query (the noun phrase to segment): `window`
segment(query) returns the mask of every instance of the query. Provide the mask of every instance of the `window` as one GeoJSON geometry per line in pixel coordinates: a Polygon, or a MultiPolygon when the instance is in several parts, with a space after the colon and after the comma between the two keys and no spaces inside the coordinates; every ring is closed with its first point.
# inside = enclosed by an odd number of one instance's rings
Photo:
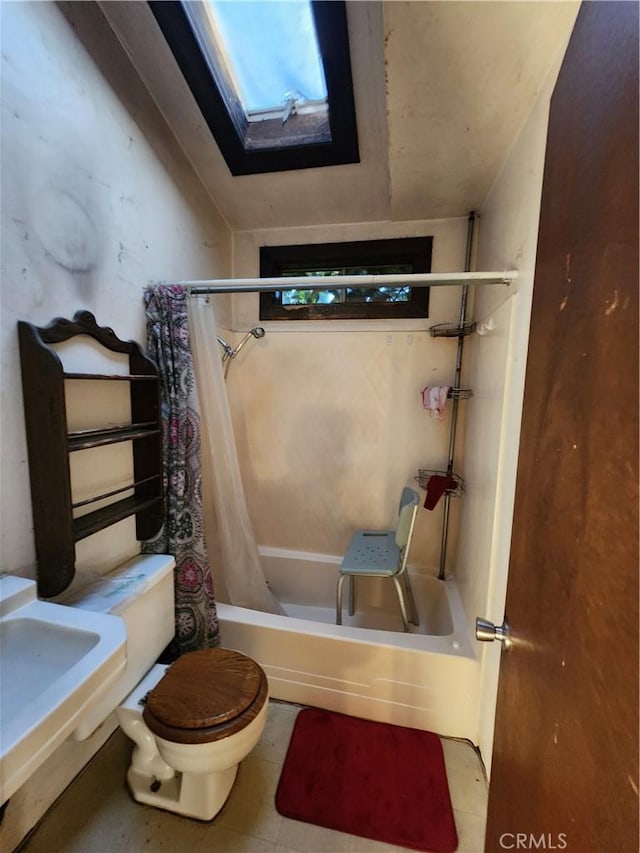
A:
{"type": "Polygon", "coordinates": [[[335,275],[425,273],[431,272],[432,237],[423,237],[310,245],[262,247],[260,251],[260,277],[314,275],[327,275],[327,290],[309,290],[301,289],[260,294],[260,320],[363,319],[423,318],[428,316],[428,288],[404,286],[396,287],[383,286],[376,289],[331,289],[330,278],[335,275]]]}
{"type": "Polygon", "coordinates": [[[233,175],[287,170],[359,162],[345,5],[341,0],[265,0],[233,2],[222,0],[187,0],[183,2],[157,0],[149,5],[233,175]]]}

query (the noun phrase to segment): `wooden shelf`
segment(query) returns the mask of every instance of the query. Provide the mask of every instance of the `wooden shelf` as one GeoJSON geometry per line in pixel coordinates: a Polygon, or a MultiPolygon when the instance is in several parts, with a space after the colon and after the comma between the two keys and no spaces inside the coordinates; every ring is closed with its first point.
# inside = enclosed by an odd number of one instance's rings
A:
{"type": "Polygon", "coordinates": [[[145,356],[137,342],[120,340],[112,329],[98,325],[93,314],[80,310],[72,320],[57,317],[48,326],[40,327],[20,321],[18,325],[37,568],[38,594],[42,599],[57,596],[69,586],[75,575],[75,543],[127,517],[136,515],[136,538],[146,540],[155,537],[163,524],[163,469],[160,417],[160,383],[155,364],[145,356]],[[68,431],[66,402],[67,380],[128,382],[131,411],[131,423],[68,431]],[[125,441],[132,441],[132,468],[129,485],[91,496],[73,504],[69,453],[125,441]],[[128,356],[128,372],[124,374],[66,372],[54,346],[76,336],[89,336],[107,350],[128,356]],[[131,491],[135,493],[77,518],[72,517],[75,510],[131,491]]]}
{"type": "Polygon", "coordinates": [[[157,382],[157,376],[144,374],[107,374],[85,373],[75,373],[72,372],[63,374],[64,379],[83,380],[104,380],[127,381],[148,381],[157,382]]]}
{"type": "Polygon", "coordinates": [[[141,424],[133,424],[102,428],[91,429],[71,432],[68,435],[68,448],[70,452],[126,441],[150,437],[160,433],[160,425],[154,422],[148,422],[141,424]]]}
{"type": "Polygon", "coordinates": [[[134,496],[126,498],[77,518],[73,522],[74,541],[78,541],[130,516],[156,505],[162,501],[161,496],[140,498],[134,496]]]}
{"type": "Polygon", "coordinates": [[[161,475],[159,474],[126,485],[92,497],[76,502],[72,504],[72,509],[76,509],[109,498],[127,491],[132,491],[138,489],[144,485],[154,482],[161,486],[161,475]]]}

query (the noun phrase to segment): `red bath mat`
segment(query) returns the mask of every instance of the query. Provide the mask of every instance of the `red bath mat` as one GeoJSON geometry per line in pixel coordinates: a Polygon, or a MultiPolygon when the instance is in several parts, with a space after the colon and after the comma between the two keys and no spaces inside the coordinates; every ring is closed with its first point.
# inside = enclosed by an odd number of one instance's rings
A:
{"type": "Polygon", "coordinates": [[[360,719],[318,709],[304,709],[297,717],[276,793],[276,809],[284,816],[363,837],[432,853],[453,853],[457,846],[457,836],[450,798],[441,743],[438,737],[432,733],[360,719]]]}

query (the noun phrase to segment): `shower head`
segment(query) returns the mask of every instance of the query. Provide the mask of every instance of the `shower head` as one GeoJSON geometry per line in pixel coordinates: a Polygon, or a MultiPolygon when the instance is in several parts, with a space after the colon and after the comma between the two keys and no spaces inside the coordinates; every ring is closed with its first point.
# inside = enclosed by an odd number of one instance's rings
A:
{"type": "MultiPolygon", "coordinates": [[[[223,363],[225,366],[225,378],[229,368],[230,360],[236,357],[241,350],[252,336],[257,339],[264,337],[266,333],[263,327],[254,327],[246,333],[235,348],[229,347],[229,350],[225,350],[225,353],[223,357],[223,363]]],[[[224,346],[225,342],[220,338],[218,338],[219,342],[224,346]]]]}

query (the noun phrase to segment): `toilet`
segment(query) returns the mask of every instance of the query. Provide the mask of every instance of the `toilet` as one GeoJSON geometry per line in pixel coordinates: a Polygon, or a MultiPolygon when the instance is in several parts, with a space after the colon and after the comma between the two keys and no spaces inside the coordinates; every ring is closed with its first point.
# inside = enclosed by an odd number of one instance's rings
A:
{"type": "Polygon", "coordinates": [[[173,558],[160,555],[139,555],[70,597],[63,603],[122,616],[127,630],[127,666],[123,675],[75,730],[73,737],[83,741],[115,710],[121,729],[135,744],[126,778],[133,797],[139,802],[200,820],[210,820],[219,812],[230,794],[240,763],[259,741],[266,722],[268,707],[268,683],[264,671],[254,660],[237,651],[219,648],[188,652],[168,666],[154,663],[173,636],[173,558]]]}
{"type": "Polygon", "coordinates": [[[216,648],[186,653],[169,667],[156,665],[116,711],[121,728],[135,743],[127,780],[133,796],[137,801],[202,820],[211,820],[224,805],[235,780],[239,764],[255,746],[264,728],[267,714],[268,687],[265,673],[252,659],[236,651],[216,648]]]}

